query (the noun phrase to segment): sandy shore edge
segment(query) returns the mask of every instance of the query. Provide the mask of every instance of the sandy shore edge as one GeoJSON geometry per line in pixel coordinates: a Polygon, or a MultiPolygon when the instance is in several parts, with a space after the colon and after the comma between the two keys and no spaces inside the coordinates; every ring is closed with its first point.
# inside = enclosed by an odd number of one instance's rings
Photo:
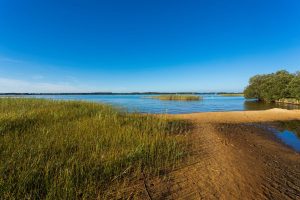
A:
{"type": "Polygon", "coordinates": [[[277,121],[300,120],[300,110],[288,110],[284,109],[274,108],[274,109],[254,111],[241,111],[219,112],[204,112],[200,113],[180,114],[167,114],[168,117],[174,118],[194,120],[199,122],[208,123],[239,123],[262,122],[277,121]]]}

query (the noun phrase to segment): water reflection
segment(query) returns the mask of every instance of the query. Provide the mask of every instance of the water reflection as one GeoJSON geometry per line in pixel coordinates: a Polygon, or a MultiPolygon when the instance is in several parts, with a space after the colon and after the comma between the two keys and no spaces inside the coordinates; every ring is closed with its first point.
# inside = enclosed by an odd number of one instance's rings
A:
{"type": "Polygon", "coordinates": [[[298,152],[300,152],[300,138],[298,137],[297,137],[296,133],[288,130],[285,130],[281,132],[279,131],[276,133],[275,133],[278,138],[286,144],[291,147],[298,152]]]}
{"type": "Polygon", "coordinates": [[[293,121],[284,121],[276,122],[268,124],[255,124],[253,125],[267,130],[275,134],[276,137],[280,139],[283,143],[289,146],[293,149],[298,152],[300,152],[300,121],[295,120],[293,121]]]}
{"type": "Polygon", "coordinates": [[[244,110],[263,110],[275,108],[279,108],[291,110],[294,109],[300,109],[300,105],[286,104],[278,103],[274,103],[260,102],[256,100],[252,99],[254,100],[245,100],[244,103],[244,110]]]}
{"type": "Polygon", "coordinates": [[[292,120],[294,121],[284,121],[278,122],[278,126],[277,126],[279,130],[280,131],[289,130],[293,132],[300,138],[300,121],[296,120],[292,120]]]}

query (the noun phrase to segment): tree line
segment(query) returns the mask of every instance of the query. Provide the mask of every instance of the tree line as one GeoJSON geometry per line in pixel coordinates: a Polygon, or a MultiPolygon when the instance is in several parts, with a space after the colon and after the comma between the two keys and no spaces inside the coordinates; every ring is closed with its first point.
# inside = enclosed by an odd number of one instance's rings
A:
{"type": "Polygon", "coordinates": [[[291,98],[295,99],[300,100],[300,72],[292,73],[287,72],[289,71],[284,70],[280,70],[275,73],[258,75],[251,77],[249,81],[249,85],[245,88],[244,93],[245,98],[256,98],[262,101],[273,102],[282,99],[286,99],[291,98]]]}

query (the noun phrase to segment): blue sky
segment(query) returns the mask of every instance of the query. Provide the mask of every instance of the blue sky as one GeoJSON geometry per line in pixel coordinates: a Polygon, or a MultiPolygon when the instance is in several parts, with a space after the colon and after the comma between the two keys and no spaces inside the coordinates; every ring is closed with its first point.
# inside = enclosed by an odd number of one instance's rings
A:
{"type": "Polygon", "coordinates": [[[300,1],[296,0],[222,0],[187,0],[183,1],[169,0],[153,0],[149,1],[133,0],[88,1],[80,0],[0,0],[0,92],[81,92],[104,91],[120,92],[147,91],[195,91],[199,92],[222,91],[242,91],[247,84],[249,77],[259,73],[269,73],[283,68],[293,73],[300,69],[300,1]]]}

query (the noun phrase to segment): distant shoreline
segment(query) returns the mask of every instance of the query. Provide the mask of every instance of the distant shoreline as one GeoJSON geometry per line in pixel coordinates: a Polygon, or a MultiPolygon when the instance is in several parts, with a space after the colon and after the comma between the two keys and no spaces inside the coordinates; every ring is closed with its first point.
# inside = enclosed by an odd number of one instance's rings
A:
{"type": "Polygon", "coordinates": [[[21,95],[161,95],[168,94],[172,95],[177,94],[191,94],[198,95],[209,94],[213,95],[230,94],[241,94],[239,93],[234,93],[216,92],[133,92],[123,93],[105,92],[92,92],[90,93],[0,93],[0,96],[11,95],[16,95],[14,96],[21,95]]]}

